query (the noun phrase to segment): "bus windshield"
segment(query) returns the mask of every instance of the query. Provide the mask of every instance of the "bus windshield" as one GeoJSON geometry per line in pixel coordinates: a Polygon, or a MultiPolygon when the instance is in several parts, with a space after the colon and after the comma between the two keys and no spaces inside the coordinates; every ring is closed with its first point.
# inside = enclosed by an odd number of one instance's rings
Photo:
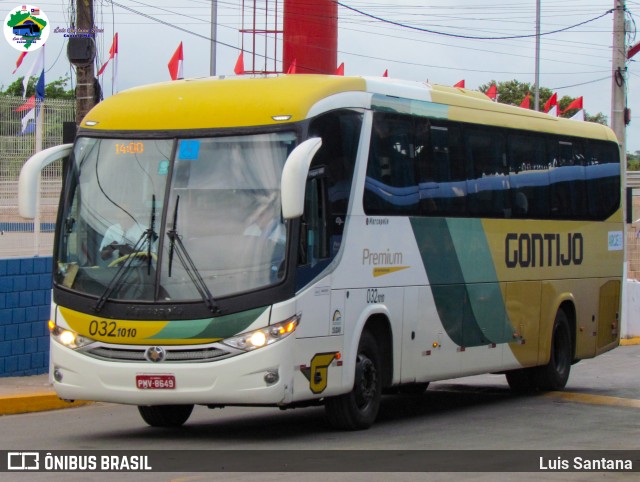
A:
{"type": "Polygon", "coordinates": [[[59,230],[55,280],[58,285],[77,292],[98,297],[99,306],[109,299],[133,301],[200,301],[278,284],[283,279],[287,230],[281,215],[280,180],[284,162],[297,141],[293,132],[188,139],[102,139],[83,137],[76,142],[72,164],[68,173],[66,195],[59,230]]]}

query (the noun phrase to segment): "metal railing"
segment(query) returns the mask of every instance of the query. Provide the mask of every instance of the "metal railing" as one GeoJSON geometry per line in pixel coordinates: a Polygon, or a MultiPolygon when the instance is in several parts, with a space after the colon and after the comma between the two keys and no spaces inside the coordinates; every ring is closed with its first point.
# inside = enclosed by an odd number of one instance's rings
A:
{"type": "MultiPolygon", "coordinates": [[[[0,96],[0,258],[52,255],[53,235],[62,181],[62,162],[56,161],[44,169],[41,176],[39,205],[40,209],[39,230],[32,221],[21,218],[18,213],[18,179],[23,163],[36,152],[36,133],[22,135],[22,119],[28,111],[16,112],[16,109],[25,103],[25,99],[11,96],[0,96]]],[[[75,101],[63,99],[45,99],[43,103],[43,125],[41,131],[42,149],[62,144],[63,121],[75,121],[75,101]]]]}

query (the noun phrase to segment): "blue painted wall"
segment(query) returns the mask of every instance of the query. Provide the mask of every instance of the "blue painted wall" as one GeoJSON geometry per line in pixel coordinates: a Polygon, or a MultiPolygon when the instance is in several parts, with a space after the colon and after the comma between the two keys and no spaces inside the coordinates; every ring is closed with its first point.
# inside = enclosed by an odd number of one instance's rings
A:
{"type": "Polygon", "coordinates": [[[47,325],[50,315],[52,276],[52,257],[35,257],[31,258],[0,259],[0,377],[34,375],[48,372],[49,352],[49,335],[47,325]]]}

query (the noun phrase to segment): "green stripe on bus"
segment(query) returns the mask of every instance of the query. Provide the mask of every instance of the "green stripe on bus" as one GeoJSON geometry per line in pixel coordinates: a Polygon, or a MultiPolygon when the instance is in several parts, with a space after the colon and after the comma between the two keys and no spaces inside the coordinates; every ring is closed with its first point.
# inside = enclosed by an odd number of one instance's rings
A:
{"type": "Polygon", "coordinates": [[[372,109],[375,111],[390,112],[402,114],[406,114],[439,119],[448,119],[449,106],[447,105],[430,102],[411,99],[405,99],[379,94],[372,95],[372,109]]]}
{"type": "Polygon", "coordinates": [[[449,218],[447,222],[455,248],[473,312],[476,320],[484,336],[494,343],[503,343],[511,340],[512,331],[490,248],[485,233],[481,219],[459,218],[449,218]]]}
{"type": "Polygon", "coordinates": [[[197,320],[179,320],[171,321],[159,332],[150,339],[224,339],[235,335],[244,331],[260,316],[268,309],[264,307],[260,307],[255,309],[219,317],[197,320]]]}
{"type": "Polygon", "coordinates": [[[411,223],[420,251],[422,259],[431,287],[438,314],[449,337],[460,346],[470,347],[486,345],[492,343],[503,343],[510,340],[511,330],[503,298],[481,221],[472,219],[411,218],[411,223]]]}

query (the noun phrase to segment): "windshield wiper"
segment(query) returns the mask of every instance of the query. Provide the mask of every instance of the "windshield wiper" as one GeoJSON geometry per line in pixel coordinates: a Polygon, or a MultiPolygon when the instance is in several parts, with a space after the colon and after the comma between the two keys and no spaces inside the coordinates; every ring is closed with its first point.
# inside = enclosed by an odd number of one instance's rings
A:
{"type": "Polygon", "coordinates": [[[128,269],[132,264],[135,258],[135,254],[142,251],[146,241],[147,245],[148,274],[151,275],[152,255],[151,250],[152,244],[157,238],[157,234],[154,230],[155,226],[155,195],[152,195],[152,201],[150,227],[144,231],[140,237],[136,242],[125,260],[120,265],[118,269],[96,303],[95,311],[100,312],[111,294],[117,289],[121,287],[128,273],[128,269]]]}
{"type": "Polygon", "coordinates": [[[173,227],[166,233],[170,240],[168,266],[168,276],[171,278],[173,258],[174,253],[176,253],[184,269],[187,274],[206,305],[212,313],[219,313],[220,311],[211,293],[193,261],[182,242],[177,230],[177,225],[178,211],[180,196],[177,195],[173,218],[173,227]]]}
{"type": "Polygon", "coordinates": [[[147,253],[148,271],[148,275],[151,276],[152,258],[152,243],[157,239],[157,235],[155,232],[156,208],[156,200],[155,193],[152,197],[152,204],[151,217],[150,221],[149,228],[143,235],[146,233],[148,242],[147,245],[147,253]]]}

